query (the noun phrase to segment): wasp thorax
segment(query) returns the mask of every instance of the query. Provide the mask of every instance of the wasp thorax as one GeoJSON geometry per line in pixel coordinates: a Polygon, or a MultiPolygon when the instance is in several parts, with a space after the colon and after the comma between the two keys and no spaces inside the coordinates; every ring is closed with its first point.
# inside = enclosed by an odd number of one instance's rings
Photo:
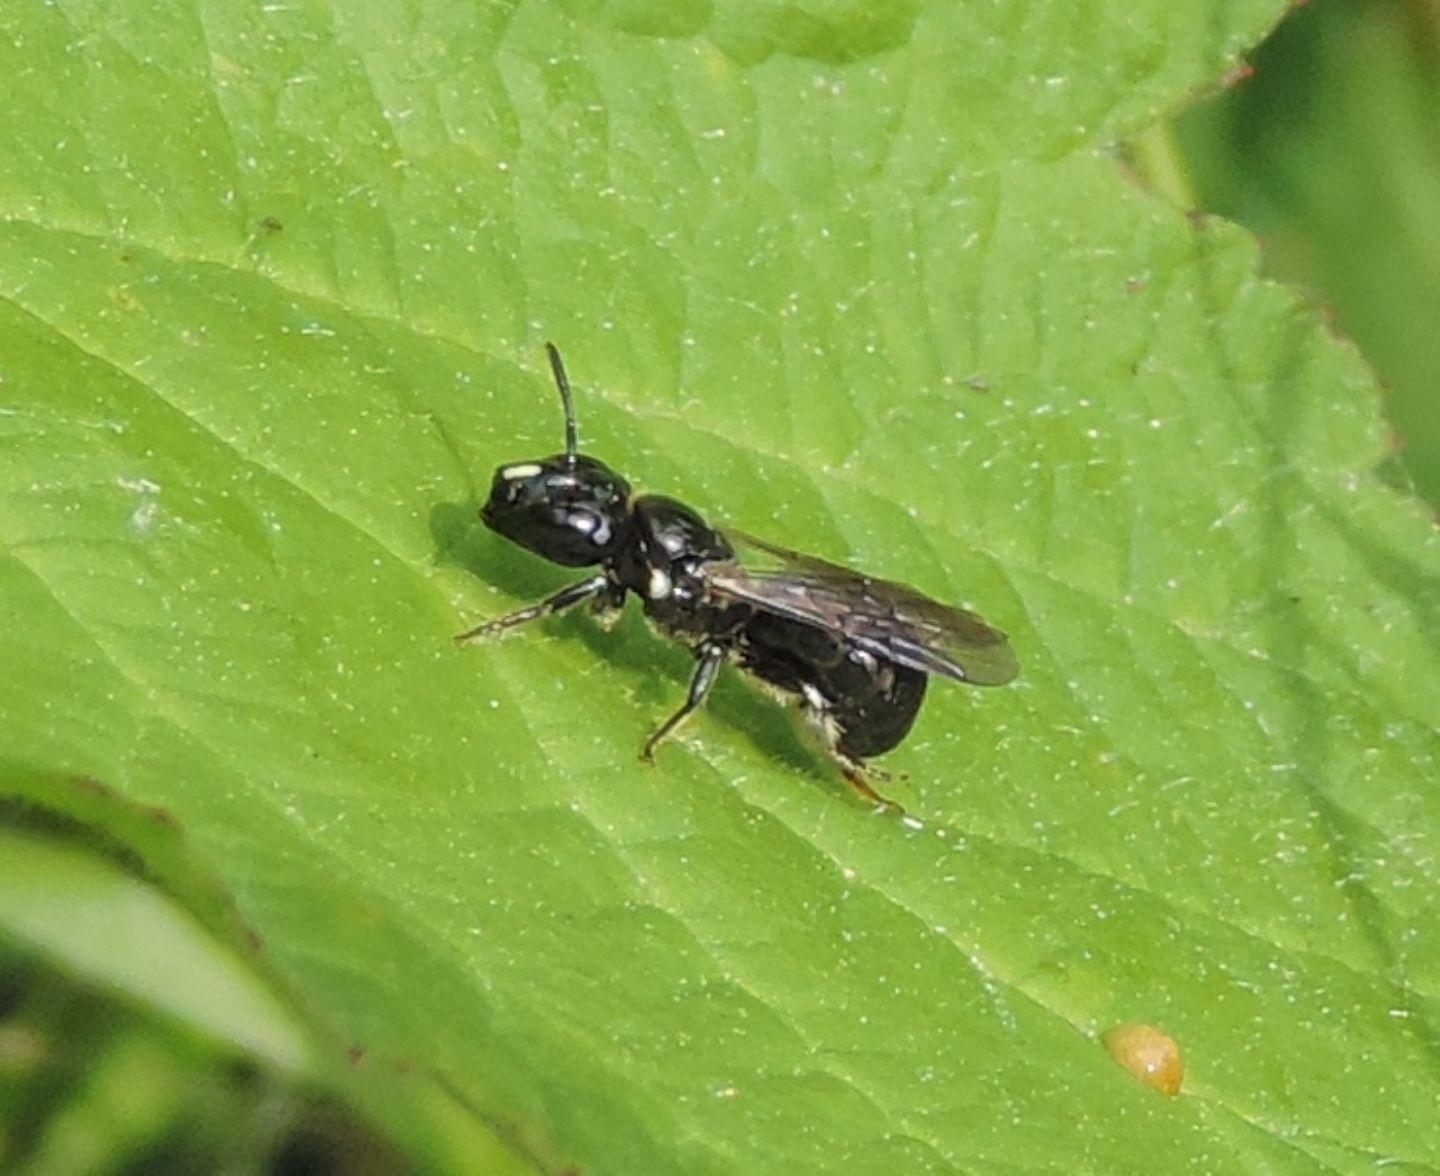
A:
{"type": "Polygon", "coordinates": [[[507,464],[496,469],[488,501],[479,513],[486,525],[510,540],[554,562],[570,567],[600,564],[613,556],[624,533],[630,489],[628,483],[603,463],[582,455],[558,455],[538,461],[507,464]]]}
{"type": "Polygon", "coordinates": [[[663,567],[672,562],[694,565],[707,560],[724,560],[734,558],[733,548],[721,533],[706,522],[695,510],[676,500],[662,495],[647,495],[639,501],[644,507],[637,511],[636,528],[646,559],[656,566],[663,567]]]}

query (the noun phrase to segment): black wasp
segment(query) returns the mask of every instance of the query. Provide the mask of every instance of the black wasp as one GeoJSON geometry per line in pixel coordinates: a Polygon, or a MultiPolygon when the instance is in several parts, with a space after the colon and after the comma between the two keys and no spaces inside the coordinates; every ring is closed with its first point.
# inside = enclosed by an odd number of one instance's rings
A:
{"type": "Polygon", "coordinates": [[[632,496],[629,483],[603,463],[579,452],[570,386],[557,348],[545,344],[565,413],[566,447],[560,455],[499,466],[480,517],[492,531],[560,565],[598,567],[600,571],[530,606],[461,634],[457,641],[483,638],[588,601],[597,613],[613,613],[633,591],[651,622],[692,649],[698,661],[685,703],[646,740],[641,755],[650,761],[658,744],[705,700],[723,663],[733,661],[765,684],[797,699],[852,787],[870,802],[898,809],[869,785],[864,760],[894,748],[909,731],[921,705],[930,673],[978,685],[1001,685],[1015,678],[1019,667],[1004,635],[968,611],[942,605],[901,584],[879,580],[742,535],[736,538],[768,555],[774,568],[742,566],[730,541],[685,504],[661,495],[632,496]]]}

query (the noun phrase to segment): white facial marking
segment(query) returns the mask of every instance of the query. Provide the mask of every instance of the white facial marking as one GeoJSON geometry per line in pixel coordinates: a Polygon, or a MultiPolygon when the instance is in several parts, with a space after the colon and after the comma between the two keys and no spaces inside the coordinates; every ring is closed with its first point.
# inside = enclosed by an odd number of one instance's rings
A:
{"type": "Polygon", "coordinates": [[[668,573],[660,569],[652,569],[649,575],[647,587],[647,595],[650,599],[659,600],[667,599],[671,595],[673,588],[672,580],[668,573]]]}
{"type": "Polygon", "coordinates": [[[508,481],[529,478],[539,474],[543,468],[538,463],[522,463],[506,467],[501,470],[501,477],[508,481]]]}

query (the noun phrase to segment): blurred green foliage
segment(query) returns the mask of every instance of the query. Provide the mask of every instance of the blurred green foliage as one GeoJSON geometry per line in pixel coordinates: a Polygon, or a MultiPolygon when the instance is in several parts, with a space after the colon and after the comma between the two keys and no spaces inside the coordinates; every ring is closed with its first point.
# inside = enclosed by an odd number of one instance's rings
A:
{"type": "Polygon", "coordinates": [[[1190,170],[1197,205],[1237,220],[1262,237],[1272,275],[1308,288],[1373,363],[1388,390],[1384,409],[1398,436],[1400,473],[1433,505],[1440,505],[1440,349],[1435,342],[1440,309],[1440,8],[1430,0],[1316,0],[1298,8],[1253,55],[1253,75],[1178,119],[1176,137],[1190,170]]]}
{"type": "Polygon", "coordinates": [[[302,1084],[245,1058],[170,1019],[75,978],[17,942],[0,938],[0,1170],[20,1176],[125,1172],[133,1175],[202,1173],[255,1174],[330,1173],[357,1176],[410,1170],[406,1160],[353,1114],[302,1084]]]}
{"type": "MultiPolygon", "coordinates": [[[[8,1176],[189,1174],[378,1176],[411,1171],[483,1171],[493,1176],[533,1171],[471,1124],[469,1115],[417,1074],[376,1073],[362,1049],[352,1048],[338,1068],[314,1055],[299,1026],[213,926],[206,927],[158,883],[167,872],[160,844],[174,832],[165,822],[141,854],[93,841],[81,848],[85,824],[55,825],[56,814],[0,802],[0,1171],[8,1176]],[[380,1099],[401,1103],[412,1097],[423,1104],[415,1138],[397,1144],[382,1119],[357,1105],[369,1077],[380,1099]]],[[[104,809],[114,800],[93,783],[81,790],[104,809]]]]}

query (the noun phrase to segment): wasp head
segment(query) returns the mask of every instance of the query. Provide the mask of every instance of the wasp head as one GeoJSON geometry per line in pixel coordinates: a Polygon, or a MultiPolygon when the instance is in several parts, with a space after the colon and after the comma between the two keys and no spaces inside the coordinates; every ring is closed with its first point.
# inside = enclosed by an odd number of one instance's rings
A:
{"type": "Polygon", "coordinates": [[[502,465],[495,472],[489,497],[479,516],[488,527],[529,550],[567,567],[601,564],[614,557],[625,534],[630,492],[629,484],[605,464],[577,452],[577,431],[570,387],[558,350],[550,343],[545,344],[564,411],[566,431],[566,452],[540,460],[502,465]]]}
{"type": "Polygon", "coordinates": [[[614,556],[625,530],[630,489],[626,481],[601,462],[583,455],[567,453],[537,461],[503,465],[496,470],[488,500],[479,515],[488,527],[512,541],[552,561],[569,567],[601,564],[614,556]]]}

